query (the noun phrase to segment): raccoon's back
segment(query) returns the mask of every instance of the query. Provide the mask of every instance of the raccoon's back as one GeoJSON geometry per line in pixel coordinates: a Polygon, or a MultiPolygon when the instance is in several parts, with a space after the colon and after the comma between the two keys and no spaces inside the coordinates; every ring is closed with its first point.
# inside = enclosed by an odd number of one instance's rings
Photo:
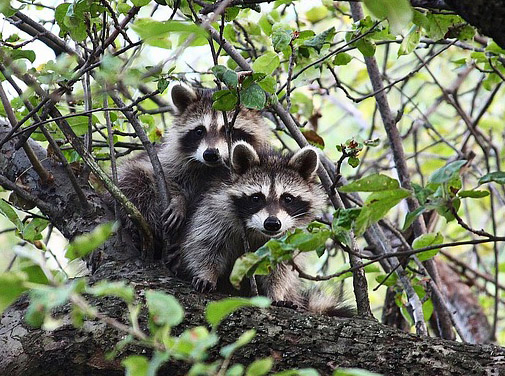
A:
{"type": "MultiPolygon", "coordinates": [[[[163,210],[161,206],[155,178],[152,166],[146,153],[142,152],[136,156],[125,161],[118,167],[118,186],[124,195],[136,206],[152,229],[156,239],[162,228],[161,217],[163,210]]],[[[125,229],[133,234],[136,241],[139,241],[136,227],[131,220],[122,207],[118,204],[118,209],[123,229],[125,229]]],[[[114,200],[108,193],[105,198],[109,208],[114,209],[114,200]]]]}

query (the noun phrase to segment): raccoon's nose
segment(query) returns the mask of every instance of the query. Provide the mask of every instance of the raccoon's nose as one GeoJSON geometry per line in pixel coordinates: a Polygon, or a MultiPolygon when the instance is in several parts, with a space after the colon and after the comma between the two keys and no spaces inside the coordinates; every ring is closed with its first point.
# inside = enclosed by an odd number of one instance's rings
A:
{"type": "Polygon", "coordinates": [[[203,159],[207,162],[214,163],[218,161],[220,157],[219,150],[215,148],[209,148],[205,150],[203,154],[203,159]]]}
{"type": "Polygon", "coordinates": [[[273,216],[269,216],[264,222],[264,228],[268,231],[275,232],[273,231],[278,231],[281,227],[282,226],[280,221],[277,217],[273,216]]]}

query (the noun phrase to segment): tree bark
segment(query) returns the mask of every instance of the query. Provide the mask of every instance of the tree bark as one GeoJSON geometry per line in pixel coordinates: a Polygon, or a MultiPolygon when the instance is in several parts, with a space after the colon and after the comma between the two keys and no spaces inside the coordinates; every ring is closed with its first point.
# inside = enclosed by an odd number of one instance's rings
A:
{"type": "MultiPolygon", "coordinates": [[[[221,339],[219,346],[211,351],[208,361],[217,360],[219,348],[236,340],[241,333],[254,327],[258,331],[252,342],[234,355],[232,363],[248,364],[260,357],[273,356],[276,370],[311,367],[316,369],[323,375],[329,375],[337,367],[357,367],[388,375],[505,375],[505,349],[491,345],[473,345],[408,334],[383,325],[375,321],[358,319],[340,319],[306,314],[289,309],[272,307],[267,309],[247,308],[233,314],[221,323],[218,333],[221,339]]],[[[0,374],[13,376],[76,375],[123,375],[119,359],[107,361],[104,355],[125,335],[99,321],[88,321],[82,329],[75,329],[69,323],[69,318],[65,319],[65,325],[51,332],[29,328],[22,319],[27,303],[26,299],[22,299],[6,311],[1,320],[0,339],[0,374]]],[[[206,302],[223,297],[217,294],[204,295],[194,292],[188,284],[171,277],[169,271],[157,268],[140,269],[134,264],[118,264],[110,263],[100,268],[93,276],[93,280],[122,278],[133,283],[140,297],[146,289],[159,289],[174,295],[180,301],[186,312],[185,320],[174,332],[179,333],[185,328],[206,324],[203,320],[206,302]]],[[[127,323],[124,303],[115,299],[92,300],[101,313],[127,323]]],[[[188,366],[178,362],[170,362],[158,373],[166,375],[182,375],[188,370],[188,366]]],[[[128,348],[119,355],[120,359],[131,353],[140,353],[140,348],[128,348]]],[[[56,316],[64,316],[70,310],[68,305],[57,312],[56,316]]]]}
{"type": "Polygon", "coordinates": [[[484,0],[445,0],[446,3],[460,16],[473,26],[479,29],[483,34],[493,38],[496,43],[501,47],[505,49],[505,1],[503,0],[492,1],[484,0]]]}
{"type": "MultiPolygon", "coordinates": [[[[43,184],[34,170],[23,149],[16,149],[17,137],[5,143],[0,150],[0,175],[17,184],[20,189],[36,198],[41,200],[48,204],[48,210],[40,209],[68,240],[78,235],[92,231],[96,226],[107,221],[115,221],[114,214],[104,205],[103,198],[88,184],[81,187],[89,204],[90,210],[84,212],[81,206],[63,165],[36,142],[31,139],[27,141],[42,164],[52,174],[53,178],[50,182],[43,184]]],[[[101,264],[110,260],[130,260],[138,257],[138,252],[134,246],[129,234],[123,232],[121,237],[114,235],[93,254],[93,258],[89,260],[92,269],[96,268],[101,264]]],[[[0,119],[0,140],[4,139],[11,129],[7,123],[0,119]]]]}

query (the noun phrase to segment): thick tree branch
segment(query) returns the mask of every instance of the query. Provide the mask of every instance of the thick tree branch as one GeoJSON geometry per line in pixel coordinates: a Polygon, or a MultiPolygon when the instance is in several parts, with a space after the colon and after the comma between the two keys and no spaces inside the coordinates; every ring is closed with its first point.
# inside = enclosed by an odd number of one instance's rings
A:
{"type": "MultiPolygon", "coordinates": [[[[257,333],[253,341],[235,354],[231,363],[249,364],[255,359],[268,356],[274,357],[276,371],[294,368],[313,367],[323,375],[330,375],[336,367],[358,367],[390,376],[412,374],[437,375],[463,375],[502,374],[505,370],[505,349],[490,345],[472,345],[408,334],[369,320],[351,319],[338,319],[321,316],[313,316],[290,309],[273,307],[266,309],[244,309],[233,314],[222,323],[218,331],[221,346],[234,342],[241,333],[248,329],[257,327],[257,333]]],[[[105,359],[105,354],[112,349],[111,345],[123,338],[125,334],[99,320],[86,322],[82,329],[74,329],[69,324],[68,307],[58,310],[55,315],[64,318],[64,326],[54,331],[48,332],[27,327],[22,318],[27,301],[23,299],[5,312],[2,318],[0,336],[0,373],[8,375],[41,376],[58,374],[62,370],[72,369],[73,375],[120,375],[124,373],[118,360],[109,361],[105,359]]],[[[100,269],[94,276],[95,280],[122,278],[132,282],[141,297],[147,289],[161,290],[175,295],[185,309],[186,317],[182,325],[173,331],[177,334],[190,327],[204,324],[204,308],[209,299],[218,299],[223,296],[215,294],[202,295],[194,292],[190,286],[170,277],[159,277],[170,273],[156,269],[140,270],[137,265],[123,265],[111,264],[100,269]]],[[[92,300],[93,304],[101,314],[124,323],[128,320],[124,304],[115,299],[92,300]]],[[[181,375],[186,373],[189,367],[176,361],[170,361],[159,373],[166,375],[181,375]]],[[[121,351],[120,358],[143,351],[138,347],[131,347],[121,351]]],[[[209,363],[218,358],[218,347],[210,351],[209,363]]],[[[141,316],[141,325],[146,326],[145,316],[141,316]]]]}

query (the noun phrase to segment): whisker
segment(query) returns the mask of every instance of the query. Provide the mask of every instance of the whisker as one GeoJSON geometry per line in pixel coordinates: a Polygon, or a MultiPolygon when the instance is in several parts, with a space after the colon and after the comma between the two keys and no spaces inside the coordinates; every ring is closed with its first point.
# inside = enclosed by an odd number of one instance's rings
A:
{"type": "Polygon", "coordinates": [[[292,215],[292,218],[296,218],[306,215],[310,213],[309,211],[305,211],[300,213],[294,213],[296,214],[292,215]]]}

